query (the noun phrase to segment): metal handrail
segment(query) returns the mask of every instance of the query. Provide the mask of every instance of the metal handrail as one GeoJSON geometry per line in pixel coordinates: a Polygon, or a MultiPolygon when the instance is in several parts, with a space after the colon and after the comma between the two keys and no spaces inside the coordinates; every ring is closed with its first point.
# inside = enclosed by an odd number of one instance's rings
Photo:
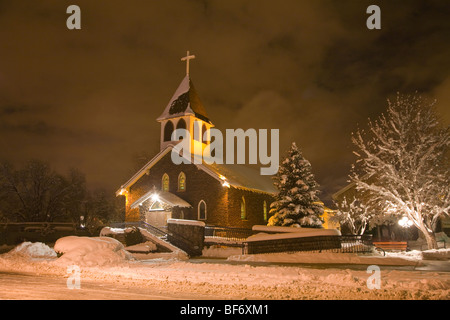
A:
{"type": "Polygon", "coordinates": [[[152,232],[157,236],[162,237],[167,236],[168,233],[163,230],[152,225],[144,221],[141,221],[140,224],[143,228],[148,230],[148,231],[152,232]]]}

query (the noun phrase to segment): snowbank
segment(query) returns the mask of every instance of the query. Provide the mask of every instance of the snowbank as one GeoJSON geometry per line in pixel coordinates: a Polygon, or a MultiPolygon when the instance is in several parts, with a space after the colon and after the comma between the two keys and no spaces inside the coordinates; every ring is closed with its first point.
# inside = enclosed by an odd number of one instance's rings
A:
{"type": "MultiPolygon", "coordinates": [[[[257,266],[245,263],[245,259],[263,258],[274,261],[277,256],[291,257],[292,261],[298,263],[300,254],[303,262],[315,263],[319,257],[330,263],[347,259],[352,263],[368,257],[325,253],[300,253],[296,254],[280,254],[239,256],[244,263],[213,263],[181,261],[154,260],[148,263],[138,261],[122,264],[111,263],[104,266],[82,266],[81,296],[86,299],[106,299],[113,298],[128,299],[139,298],[172,297],[176,299],[255,299],[304,299],[393,299],[397,300],[420,299],[437,299],[448,300],[450,289],[450,272],[410,271],[414,268],[381,268],[381,289],[374,290],[367,288],[367,281],[371,275],[365,269],[357,270],[330,267],[320,268],[298,266],[257,266]],[[89,287],[84,285],[88,280],[99,285],[89,287]],[[102,290],[104,285],[114,289],[102,290]]],[[[6,273],[29,272],[41,278],[46,275],[51,275],[50,282],[46,290],[57,290],[56,282],[65,287],[58,290],[58,299],[75,299],[74,291],[66,289],[67,267],[58,263],[80,248],[76,245],[87,241],[84,239],[68,238],[56,245],[57,249],[67,251],[58,259],[24,259],[8,253],[0,255],[0,269],[8,279],[13,276],[6,273]],[[61,281],[54,281],[57,276],[61,281]]],[[[24,281],[20,282],[0,281],[0,298],[14,299],[23,299],[25,293],[32,293],[40,299],[48,299],[41,282],[24,281]],[[16,295],[10,295],[12,290],[16,295]]],[[[113,251],[121,246],[112,239],[98,238],[87,245],[93,253],[108,249],[113,251]]],[[[28,245],[22,245],[12,252],[38,252],[49,249],[42,244],[33,244],[37,250],[27,250],[28,245]]],[[[372,256],[379,261],[373,260],[365,262],[381,266],[382,261],[393,261],[392,257],[372,256]]],[[[438,261],[439,265],[447,266],[448,262],[438,261]]],[[[221,252],[210,252],[217,255],[221,252]]]]}
{"type": "Polygon", "coordinates": [[[125,251],[126,250],[131,253],[145,253],[145,254],[156,251],[158,249],[157,248],[156,244],[150,241],[148,241],[146,242],[130,246],[125,247],[125,251]]]}
{"type": "Polygon", "coordinates": [[[419,250],[415,250],[399,252],[391,252],[387,251],[385,256],[392,257],[398,257],[414,259],[419,260],[449,260],[450,258],[450,249],[446,249],[444,248],[442,249],[437,249],[421,251],[419,250]]]}
{"type": "Polygon", "coordinates": [[[350,264],[373,265],[416,265],[419,260],[411,258],[395,257],[387,257],[375,255],[360,255],[353,253],[332,253],[326,252],[322,253],[300,252],[294,253],[276,253],[264,254],[240,255],[230,256],[227,260],[231,261],[262,262],[282,263],[327,264],[350,264]]]}
{"type": "Polygon", "coordinates": [[[445,248],[447,249],[442,249],[426,250],[422,252],[422,255],[423,259],[428,260],[450,260],[450,248],[445,248]]]}
{"type": "Polygon", "coordinates": [[[340,235],[339,230],[335,229],[325,229],[303,228],[290,228],[295,229],[303,230],[300,232],[289,232],[270,234],[264,233],[262,232],[248,237],[246,241],[250,242],[252,241],[273,240],[280,239],[299,238],[303,237],[326,236],[336,236],[340,235]]]}
{"type": "Polygon", "coordinates": [[[238,247],[219,247],[215,245],[213,245],[209,247],[205,247],[202,251],[202,257],[215,258],[229,258],[227,257],[238,255],[242,253],[242,248],[238,247]]]}
{"type": "Polygon", "coordinates": [[[58,264],[74,264],[80,266],[96,266],[120,264],[128,260],[133,260],[131,254],[126,251],[123,246],[118,240],[108,237],[86,237],[68,236],[57,240],[53,249],[58,253],[63,254],[58,260],[58,264]]]}
{"type": "Polygon", "coordinates": [[[29,242],[24,242],[17,246],[6,254],[10,257],[14,256],[26,258],[39,258],[43,259],[52,258],[56,258],[57,256],[56,252],[51,248],[45,244],[40,242],[35,243],[29,242]]]}
{"type": "Polygon", "coordinates": [[[101,229],[100,233],[100,237],[113,235],[120,234],[125,234],[126,230],[127,229],[119,228],[105,227],[101,229]]]}
{"type": "Polygon", "coordinates": [[[418,251],[418,250],[398,252],[386,252],[386,257],[380,254],[375,252],[371,254],[341,253],[336,253],[322,252],[324,253],[310,252],[280,253],[245,255],[238,255],[229,256],[228,260],[233,261],[250,261],[261,262],[284,263],[296,263],[319,264],[359,264],[366,265],[370,264],[379,265],[405,266],[410,265],[417,265],[423,260],[450,260],[450,249],[437,249],[435,250],[418,251]]]}

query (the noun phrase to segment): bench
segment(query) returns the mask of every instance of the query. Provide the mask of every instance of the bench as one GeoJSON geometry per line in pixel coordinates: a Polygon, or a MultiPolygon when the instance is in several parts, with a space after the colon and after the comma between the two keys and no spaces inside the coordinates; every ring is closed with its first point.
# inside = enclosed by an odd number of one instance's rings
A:
{"type": "Polygon", "coordinates": [[[405,241],[380,241],[378,242],[374,241],[373,244],[375,248],[380,249],[384,251],[406,251],[408,246],[407,242],[405,241]]]}

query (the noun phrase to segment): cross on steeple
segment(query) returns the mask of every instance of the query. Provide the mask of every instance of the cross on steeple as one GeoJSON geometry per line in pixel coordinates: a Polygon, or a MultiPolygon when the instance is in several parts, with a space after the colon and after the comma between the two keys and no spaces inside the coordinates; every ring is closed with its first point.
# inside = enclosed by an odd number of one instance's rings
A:
{"type": "Polygon", "coordinates": [[[189,67],[190,61],[191,59],[195,59],[195,55],[190,55],[190,53],[191,52],[187,51],[187,55],[185,57],[181,58],[181,61],[186,61],[186,74],[189,75],[189,67]]]}

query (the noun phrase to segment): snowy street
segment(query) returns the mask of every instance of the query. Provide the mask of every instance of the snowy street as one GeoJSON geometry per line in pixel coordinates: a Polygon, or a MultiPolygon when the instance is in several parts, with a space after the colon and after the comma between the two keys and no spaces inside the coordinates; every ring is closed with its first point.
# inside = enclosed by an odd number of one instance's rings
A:
{"type": "Polygon", "coordinates": [[[367,285],[368,274],[364,266],[338,266],[325,268],[318,266],[298,266],[252,265],[245,263],[209,263],[201,261],[174,261],[132,262],[106,267],[81,267],[80,289],[68,289],[67,282],[69,275],[67,269],[52,261],[43,260],[29,261],[26,264],[17,260],[13,261],[0,260],[0,299],[54,299],[75,300],[79,299],[162,300],[170,299],[207,300],[259,299],[264,300],[311,299],[442,299],[449,299],[450,278],[449,263],[445,261],[433,262],[427,266],[416,268],[412,266],[401,267],[397,266],[381,267],[381,289],[369,289],[367,285]]]}
{"type": "Polygon", "coordinates": [[[450,296],[450,266],[448,249],[427,253],[431,260],[422,258],[426,252],[414,251],[387,256],[322,253],[294,253],[243,255],[224,249],[207,250],[201,258],[189,259],[178,251],[165,255],[157,253],[132,256],[119,241],[108,237],[89,238],[83,237],[66,237],[57,241],[53,248],[41,243],[25,242],[0,256],[0,299],[79,300],[224,300],[289,300],[293,299],[306,300],[326,299],[331,300],[376,300],[380,299],[413,300],[417,299],[448,300],[450,296]],[[228,258],[214,259],[205,255],[228,255],[228,258]],[[57,252],[64,253],[58,257],[57,252]]]}
{"type": "MultiPolygon", "coordinates": [[[[38,275],[30,273],[8,272],[0,272],[0,299],[27,300],[132,300],[161,300],[184,299],[192,299],[192,296],[181,294],[164,294],[160,289],[147,287],[143,288],[135,286],[131,287],[125,282],[107,282],[100,280],[82,280],[82,286],[79,290],[75,289],[69,290],[66,283],[66,278],[49,275],[38,275]]],[[[199,294],[197,299],[203,299],[199,294]]]]}

